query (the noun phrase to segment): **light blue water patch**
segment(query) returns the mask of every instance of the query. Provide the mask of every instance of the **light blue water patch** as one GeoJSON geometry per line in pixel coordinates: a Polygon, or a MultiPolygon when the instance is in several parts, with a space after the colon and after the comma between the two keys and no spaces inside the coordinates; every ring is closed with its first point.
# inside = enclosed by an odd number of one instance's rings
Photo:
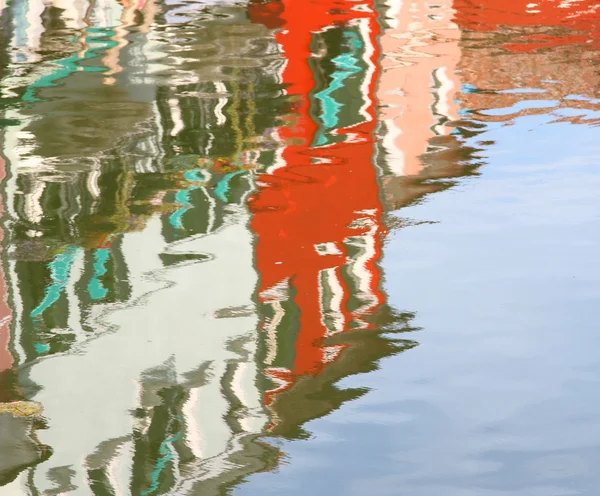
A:
{"type": "Polygon", "coordinates": [[[31,311],[30,316],[34,318],[42,314],[48,308],[58,300],[67,283],[72,265],[79,248],[72,246],[68,246],[64,252],[57,255],[54,258],[48,265],[50,269],[50,275],[52,282],[46,289],[44,297],[38,306],[31,311]]]}
{"type": "Polygon", "coordinates": [[[550,109],[559,105],[561,101],[555,100],[522,100],[512,106],[498,109],[480,110],[481,115],[498,116],[503,116],[512,114],[527,109],[542,109],[546,108],[550,109]]]}
{"type": "Polygon", "coordinates": [[[565,97],[564,96],[564,100],[572,100],[579,101],[581,100],[589,102],[593,104],[597,104],[600,103],[600,99],[595,99],[585,95],[569,95],[565,97]]]}
{"type": "Polygon", "coordinates": [[[552,115],[556,118],[578,118],[582,120],[595,120],[600,118],[600,112],[586,109],[567,107],[569,108],[561,108],[553,111],[552,115]]]}
{"type": "Polygon", "coordinates": [[[539,88],[514,88],[512,89],[502,90],[496,91],[496,93],[501,94],[511,94],[532,93],[545,93],[548,91],[547,90],[539,88]]]}
{"type": "Polygon", "coordinates": [[[93,264],[94,274],[88,285],[88,292],[92,300],[101,300],[109,293],[108,289],[104,288],[100,280],[100,279],[107,271],[106,264],[110,257],[110,250],[107,248],[100,248],[94,251],[94,262],[93,264]]]}
{"type": "Polygon", "coordinates": [[[461,83],[461,88],[460,92],[469,94],[470,93],[474,93],[480,90],[472,84],[464,83],[462,85],[461,83]]]}
{"type": "MultiPolygon", "coordinates": [[[[523,116],[515,120],[515,126],[506,126],[501,123],[486,123],[485,139],[495,142],[482,152],[495,166],[485,168],[486,177],[490,180],[506,179],[521,180],[522,176],[526,176],[530,186],[544,184],[548,179],[548,175],[567,170],[572,174],[585,172],[588,179],[594,175],[600,175],[600,168],[582,164],[573,151],[588,157],[600,157],[600,145],[593,141],[598,129],[582,124],[575,125],[569,122],[555,122],[558,118],[585,114],[585,109],[559,109],[551,114],[531,115],[523,116]],[[565,143],[569,144],[565,150],[565,143]],[[519,153],[513,152],[517,148],[519,153]]],[[[483,139],[481,135],[466,141],[466,145],[477,146],[476,141],[483,139]]],[[[549,207],[554,202],[549,202],[549,207]]]]}
{"type": "MultiPolygon", "coordinates": [[[[18,47],[23,47],[27,42],[27,31],[30,26],[30,24],[27,18],[29,2],[24,1],[15,2],[13,9],[14,36],[14,44],[18,47]]],[[[23,54],[19,54],[19,62],[24,62],[25,60],[23,54]]]]}

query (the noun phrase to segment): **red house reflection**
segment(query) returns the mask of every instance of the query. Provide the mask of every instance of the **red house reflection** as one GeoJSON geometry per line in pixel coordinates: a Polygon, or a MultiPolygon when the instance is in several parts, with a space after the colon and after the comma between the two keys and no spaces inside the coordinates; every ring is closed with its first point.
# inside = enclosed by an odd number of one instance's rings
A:
{"type": "MultiPolygon", "coordinates": [[[[328,0],[302,2],[283,0],[262,4],[254,4],[250,11],[253,21],[283,28],[274,34],[286,57],[286,64],[281,73],[281,80],[294,104],[294,112],[278,130],[280,140],[284,145],[281,155],[270,171],[259,175],[258,190],[249,202],[253,217],[251,227],[257,235],[256,262],[261,277],[260,296],[263,303],[274,305],[274,315],[264,326],[266,334],[289,332],[284,326],[277,327],[282,318],[281,301],[291,296],[298,311],[300,326],[293,343],[294,357],[287,366],[272,366],[266,371],[279,387],[268,392],[264,401],[271,403],[276,393],[289,387],[300,376],[317,374],[342,351],[343,346],[324,346],[326,336],[354,328],[368,328],[366,317],[384,301],[379,289],[380,277],[376,264],[381,252],[381,207],[376,173],[372,163],[375,121],[374,106],[378,26],[370,2],[362,1],[353,2],[328,0]],[[339,53],[320,65],[318,54],[336,50],[335,43],[327,44],[327,37],[340,35],[340,44],[349,46],[347,53],[339,53]]],[[[278,351],[267,351],[267,365],[278,351]]]]}

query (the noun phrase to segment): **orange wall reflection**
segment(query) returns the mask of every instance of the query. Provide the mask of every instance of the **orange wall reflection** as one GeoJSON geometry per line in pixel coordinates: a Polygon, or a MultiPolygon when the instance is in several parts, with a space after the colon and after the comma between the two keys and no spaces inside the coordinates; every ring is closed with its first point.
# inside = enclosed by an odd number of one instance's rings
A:
{"type": "Polygon", "coordinates": [[[267,4],[263,10],[255,6],[254,19],[269,25],[283,24],[284,28],[275,35],[286,57],[286,64],[281,74],[281,80],[295,104],[294,112],[277,132],[284,145],[279,162],[272,167],[271,173],[259,175],[258,190],[250,202],[253,218],[251,226],[257,235],[256,264],[261,276],[260,292],[263,302],[274,304],[292,292],[294,303],[300,310],[300,328],[294,344],[295,358],[290,366],[267,369],[270,377],[281,386],[267,393],[265,402],[270,403],[275,392],[288,388],[300,375],[320,373],[326,363],[335,359],[343,347],[323,346],[324,337],[354,327],[369,326],[362,318],[384,301],[379,288],[379,271],[376,264],[381,252],[381,208],[375,170],[372,165],[373,145],[372,135],[376,124],[374,109],[378,50],[376,40],[379,31],[375,13],[367,2],[321,1],[300,2],[285,0],[277,5],[267,4]],[[365,48],[363,61],[368,67],[359,76],[363,92],[358,121],[330,130],[331,136],[344,138],[327,144],[318,144],[317,135],[323,131],[313,115],[319,111],[314,92],[318,79],[313,69],[315,35],[337,27],[351,25],[358,31],[365,48]]]}

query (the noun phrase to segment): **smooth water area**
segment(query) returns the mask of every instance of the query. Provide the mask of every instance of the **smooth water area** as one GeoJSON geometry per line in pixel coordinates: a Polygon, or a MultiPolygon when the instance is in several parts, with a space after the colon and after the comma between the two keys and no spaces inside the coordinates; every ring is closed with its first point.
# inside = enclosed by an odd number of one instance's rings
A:
{"type": "Polygon", "coordinates": [[[596,263],[600,241],[600,7],[590,0],[435,0],[260,0],[252,2],[160,0],[8,0],[0,2],[0,171],[1,181],[0,324],[0,495],[192,495],[595,496],[600,493],[600,403],[595,394],[600,378],[600,266],[596,263]]]}

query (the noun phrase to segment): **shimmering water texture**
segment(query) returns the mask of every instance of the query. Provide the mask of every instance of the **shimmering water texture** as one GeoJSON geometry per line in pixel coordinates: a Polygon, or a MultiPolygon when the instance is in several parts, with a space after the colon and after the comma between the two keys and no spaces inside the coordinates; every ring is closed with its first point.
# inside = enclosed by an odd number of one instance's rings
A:
{"type": "Polygon", "coordinates": [[[0,45],[0,240],[0,495],[146,495],[593,496],[600,494],[599,306],[600,176],[600,4],[591,0],[251,0],[1,0],[0,45]]]}

